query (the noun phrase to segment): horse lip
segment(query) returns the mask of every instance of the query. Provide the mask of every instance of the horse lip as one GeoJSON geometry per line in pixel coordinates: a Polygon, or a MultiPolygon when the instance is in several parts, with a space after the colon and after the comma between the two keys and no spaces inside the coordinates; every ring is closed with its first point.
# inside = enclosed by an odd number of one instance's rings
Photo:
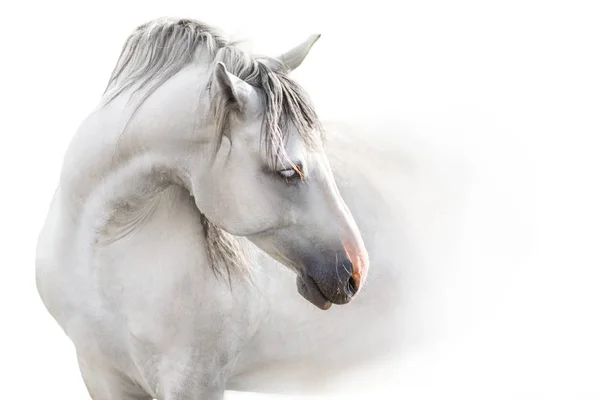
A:
{"type": "Polygon", "coordinates": [[[332,307],[332,302],[324,295],[316,283],[314,279],[307,275],[297,276],[297,288],[299,293],[307,300],[317,307],[323,310],[327,310],[332,307]]]}

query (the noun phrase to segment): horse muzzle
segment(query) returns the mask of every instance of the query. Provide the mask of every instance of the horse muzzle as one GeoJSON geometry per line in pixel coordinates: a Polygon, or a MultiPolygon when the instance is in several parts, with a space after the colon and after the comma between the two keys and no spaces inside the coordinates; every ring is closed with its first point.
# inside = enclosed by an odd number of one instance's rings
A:
{"type": "Polygon", "coordinates": [[[342,305],[348,303],[356,296],[363,281],[364,280],[362,274],[364,270],[361,263],[359,266],[352,262],[347,251],[343,251],[331,256],[325,257],[329,262],[319,262],[313,257],[306,265],[306,272],[298,276],[297,281],[298,292],[306,299],[319,308],[325,310],[329,309],[332,304],[342,305]]]}

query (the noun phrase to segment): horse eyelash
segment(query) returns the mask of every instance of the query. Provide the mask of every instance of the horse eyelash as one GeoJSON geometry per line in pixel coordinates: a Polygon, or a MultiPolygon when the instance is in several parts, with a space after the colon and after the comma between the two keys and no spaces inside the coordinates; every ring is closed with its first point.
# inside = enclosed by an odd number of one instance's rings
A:
{"type": "Polygon", "coordinates": [[[287,182],[291,183],[298,180],[300,181],[304,181],[305,180],[305,176],[303,166],[302,164],[298,164],[290,168],[283,170],[277,171],[278,175],[287,182]],[[291,177],[288,177],[282,174],[282,172],[287,171],[293,171],[291,170],[295,171],[295,175],[291,177]]]}

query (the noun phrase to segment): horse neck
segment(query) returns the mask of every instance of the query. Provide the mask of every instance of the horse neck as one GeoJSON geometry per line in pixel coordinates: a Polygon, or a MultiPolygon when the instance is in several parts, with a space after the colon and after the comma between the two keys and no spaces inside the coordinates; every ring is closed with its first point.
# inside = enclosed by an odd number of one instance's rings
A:
{"type": "Polygon", "coordinates": [[[126,91],[109,103],[97,109],[84,120],[72,141],[65,157],[59,190],[65,195],[71,217],[77,220],[83,212],[83,204],[96,192],[112,193],[113,197],[128,198],[150,193],[135,193],[150,188],[156,179],[156,187],[163,185],[165,179],[182,186],[187,186],[186,174],[191,168],[190,163],[194,163],[193,168],[203,168],[199,159],[204,147],[208,148],[208,133],[197,127],[205,124],[198,119],[203,113],[206,100],[201,98],[206,84],[206,69],[195,65],[181,71],[157,89],[139,106],[139,101],[146,93],[142,90],[132,95],[132,91],[126,91]],[[206,140],[201,139],[206,133],[206,140]],[[113,185],[108,190],[106,185],[113,185]]]}

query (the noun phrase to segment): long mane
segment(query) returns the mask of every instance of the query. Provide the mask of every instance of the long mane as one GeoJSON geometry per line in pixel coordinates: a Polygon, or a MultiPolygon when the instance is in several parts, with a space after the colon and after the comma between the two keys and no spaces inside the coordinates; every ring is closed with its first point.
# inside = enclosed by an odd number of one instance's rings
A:
{"type": "MultiPolygon", "coordinates": [[[[262,141],[272,162],[282,155],[290,130],[290,123],[295,127],[294,133],[298,133],[308,147],[319,146],[323,140],[323,129],[311,101],[303,89],[287,75],[288,69],[277,59],[266,57],[257,57],[247,53],[213,27],[202,22],[189,19],[161,18],[147,22],[135,29],[127,39],[107,85],[105,92],[107,104],[130,88],[132,93],[144,91],[138,107],[158,88],[180,71],[195,61],[200,54],[208,59],[212,66],[223,61],[228,71],[257,89],[264,107],[262,141]]],[[[247,272],[249,263],[245,256],[241,240],[221,230],[201,214],[212,267],[216,273],[231,278],[230,274],[232,270],[247,272]]],[[[205,91],[210,95],[210,114],[216,126],[215,137],[218,143],[228,133],[229,121],[239,111],[213,91],[210,78],[205,91]]]]}

